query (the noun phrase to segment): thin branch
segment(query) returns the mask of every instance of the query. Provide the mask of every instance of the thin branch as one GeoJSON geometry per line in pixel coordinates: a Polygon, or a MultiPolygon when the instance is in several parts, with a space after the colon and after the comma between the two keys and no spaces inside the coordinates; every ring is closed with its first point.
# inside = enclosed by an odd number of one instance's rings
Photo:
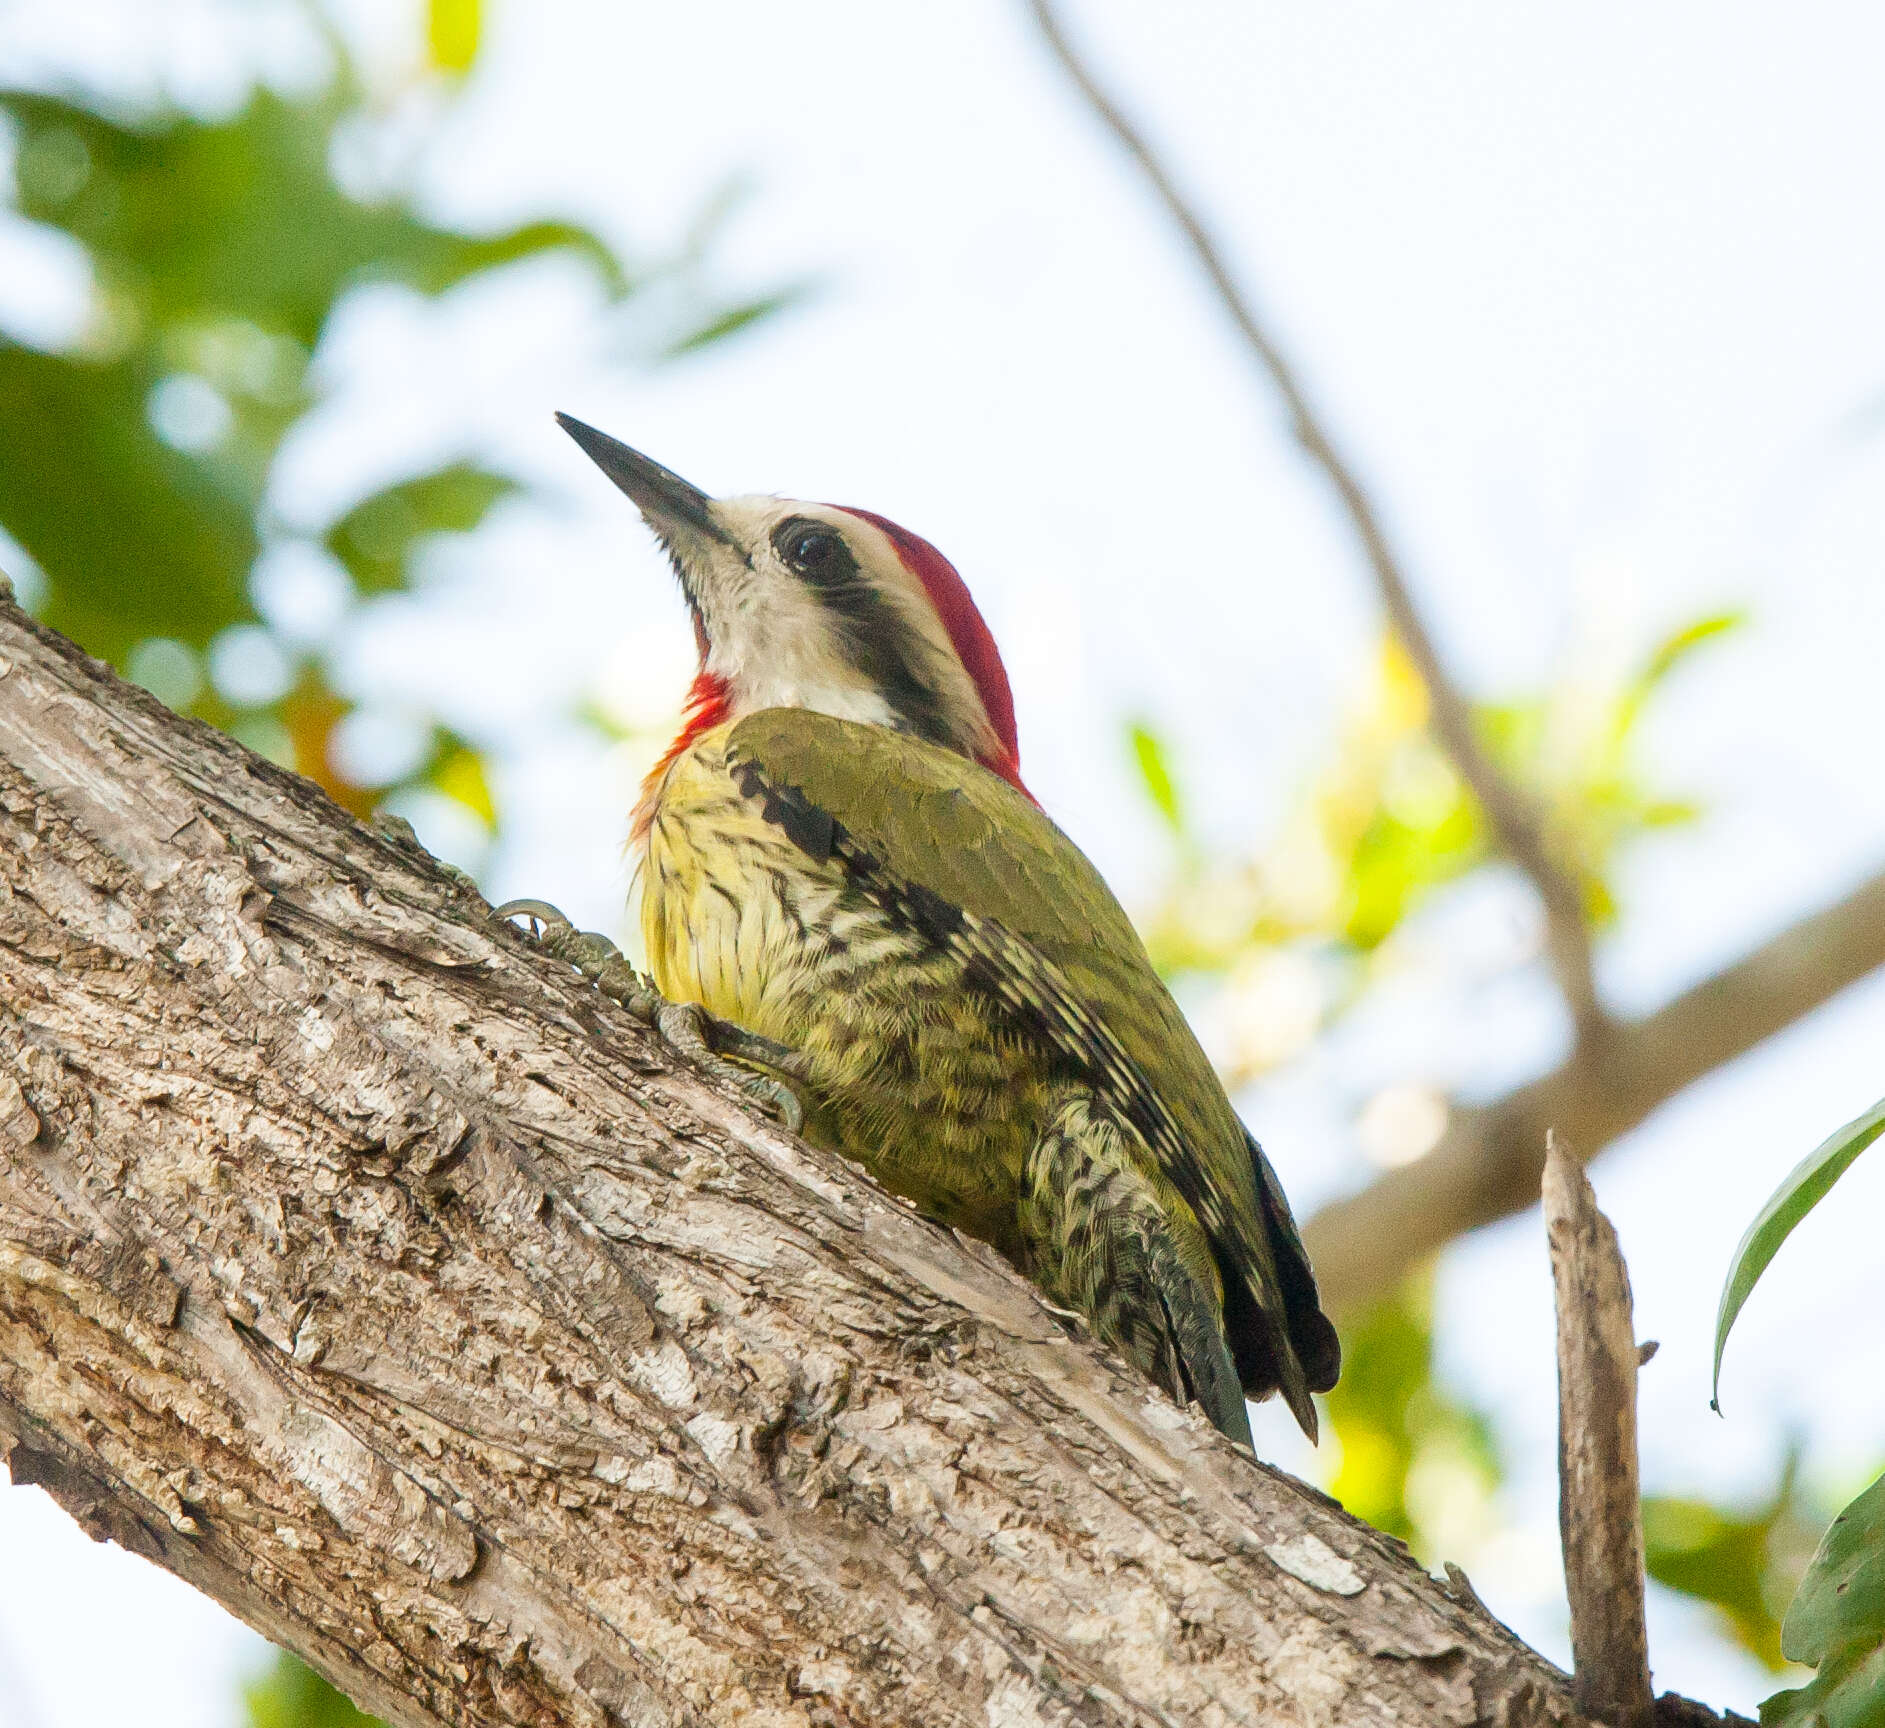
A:
{"type": "Polygon", "coordinates": [[[1645,1565],[1638,1462],[1636,1384],[1640,1362],[1629,1277],[1613,1226],[1597,1206],[1592,1187],[1566,1143],[1548,1132],[1542,1198],[1554,1284],[1559,1394],[1560,1527],[1579,1705],[1588,1715],[1615,1728],[1646,1728],[1654,1714],[1645,1619],[1645,1565]]]}
{"type": "Polygon", "coordinates": [[[1339,1317],[1382,1295],[1454,1237],[1522,1210],[1538,1199],[1545,1132],[1554,1125],[1590,1158],[1686,1088],[1787,1028],[1885,964],[1885,872],[1881,872],[1640,1019],[1619,1023],[1600,1047],[1575,1053],[1563,1066],[1492,1103],[1457,1109],[1441,1142],[1421,1160],[1378,1177],[1365,1189],[1326,1207],[1308,1220],[1304,1232],[1326,1306],[1339,1317]]]}
{"type": "Polygon", "coordinates": [[[1540,813],[1526,793],[1507,778],[1487,753],[1474,726],[1469,703],[1446,668],[1411,592],[1403,561],[1391,545],[1371,498],[1310,402],[1296,370],[1267,329],[1192,202],[1179,190],[1161,157],[1108,93],[1067,38],[1050,0],[1026,0],[1048,47],[1092,111],[1141,170],[1163,208],[1180,231],[1228,316],[1284,401],[1297,442],[1331,483],[1363,548],[1384,611],[1427,688],[1436,734],[1484,811],[1499,845],[1532,882],[1544,908],[1547,948],[1583,1045],[1602,1043],[1610,1028],[1596,988],[1581,887],[1553,854],[1540,813]]]}

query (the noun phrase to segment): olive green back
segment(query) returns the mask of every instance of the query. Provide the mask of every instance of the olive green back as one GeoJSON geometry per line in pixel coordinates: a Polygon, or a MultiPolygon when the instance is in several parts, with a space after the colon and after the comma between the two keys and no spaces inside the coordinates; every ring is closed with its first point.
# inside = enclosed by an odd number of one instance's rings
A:
{"type": "Polygon", "coordinates": [[[1040,808],[1013,785],[964,757],[885,728],[796,709],[771,709],[739,720],[729,736],[729,760],[753,762],[776,785],[790,786],[829,814],[889,871],[1027,942],[1062,973],[1075,994],[1102,1019],[1175,1118],[1201,1181],[1186,1181],[1180,1170],[1166,1171],[1224,1253],[1275,1290],[1256,1175],[1244,1130],[1188,1024],[1156,972],[1131,921],[1094,866],[1040,808]]]}

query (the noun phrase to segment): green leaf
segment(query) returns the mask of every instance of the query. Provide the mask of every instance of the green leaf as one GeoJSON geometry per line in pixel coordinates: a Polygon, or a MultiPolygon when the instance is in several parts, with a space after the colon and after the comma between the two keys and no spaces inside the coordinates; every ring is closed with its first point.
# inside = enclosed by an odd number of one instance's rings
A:
{"type": "Polygon", "coordinates": [[[556,250],[575,252],[591,264],[612,296],[619,298],[631,292],[636,284],[610,247],[590,230],[568,222],[540,219],[488,237],[443,236],[440,242],[415,251],[411,262],[413,284],[430,293],[440,293],[477,273],[556,250]]]}
{"type": "Polygon", "coordinates": [[[1657,644],[1642,667],[1621,694],[1614,721],[1614,735],[1619,742],[1633,731],[1647,704],[1661,685],[1697,648],[1743,627],[1748,620],[1745,611],[1730,611],[1705,616],[1675,630],[1657,644]]]}
{"type": "Polygon", "coordinates": [[[1860,1153],[1885,1131],[1885,1099],[1836,1131],[1809,1154],[1783,1181],[1748,1230],[1737,1249],[1720,1300],[1716,1330],[1711,1406],[1719,1412],[1719,1374],[1726,1341],[1741,1308],[1788,1235],[1825,1195],[1860,1153]]]}
{"type": "Polygon", "coordinates": [[[1642,804],[1636,816],[1646,830],[1656,830],[1692,826],[1700,820],[1703,813],[1702,805],[1692,800],[1672,799],[1650,799],[1642,804]]]}
{"type": "Polygon", "coordinates": [[[433,65],[448,74],[462,75],[469,70],[477,55],[481,32],[481,0],[429,0],[427,20],[428,47],[433,65]]]}
{"type": "Polygon", "coordinates": [[[489,832],[497,826],[497,812],[482,754],[441,727],[440,742],[433,761],[422,775],[424,781],[471,812],[489,832]]]}
{"type": "Polygon", "coordinates": [[[1764,1728],[1885,1728],[1885,1641],[1868,1646],[1863,1643],[1847,1646],[1838,1656],[1823,1665],[1813,1681],[1804,1688],[1779,1692],[1761,1702],[1760,1721],[1764,1728]]]}
{"type": "Polygon", "coordinates": [[[1818,1666],[1847,1643],[1885,1640],[1885,1476],[1879,1478],[1835,1519],[1823,1537],[1784,1619],[1782,1649],[1789,1659],[1818,1666]]]}
{"type": "Polygon", "coordinates": [[[1742,627],[1747,621],[1746,611],[1737,610],[1704,616],[1674,631],[1655,648],[1638,679],[1638,689],[1646,691],[1658,684],[1698,646],[1742,627]]]}
{"type": "Polygon", "coordinates": [[[1150,801],[1173,832],[1182,833],[1185,824],[1176,783],[1171,773],[1163,741],[1143,721],[1133,721],[1129,731],[1129,740],[1142,785],[1150,801]]]}
{"type": "Polygon", "coordinates": [[[1351,944],[1364,951],[1373,949],[1391,935],[1415,904],[1433,889],[1464,874],[1484,856],[1483,836],[1475,807],[1460,790],[1438,817],[1413,825],[1394,816],[1385,804],[1355,840],[1348,864],[1342,933],[1351,944]]]}
{"type": "Polygon", "coordinates": [[[383,593],[403,589],[409,585],[411,559],[420,540],[441,533],[465,533],[477,528],[494,505],[519,489],[514,479],[462,462],[390,485],[357,504],[330,527],[323,542],[348,569],[362,593],[383,593]]]}

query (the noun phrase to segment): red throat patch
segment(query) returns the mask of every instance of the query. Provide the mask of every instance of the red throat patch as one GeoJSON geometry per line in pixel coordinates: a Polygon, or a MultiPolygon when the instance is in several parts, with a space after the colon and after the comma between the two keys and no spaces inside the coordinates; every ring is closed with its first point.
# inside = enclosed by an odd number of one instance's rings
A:
{"type": "MultiPolygon", "coordinates": [[[[703,665],[695,674],[683,704],[682,724],[675,738],[643,779],[640,796],[631,821],[631,844],[638,848],[645,842],[661,785],[669,769],[701,736],[724,722],[729,717],[731,704],[729,683],[718,674],[710,672],[703,665]]],[[[697,618],[694,629],[704,657],[706,642],[697,618]]]]}
{"type": "Polygon", "coordinates": [[[890,539],[906,569],[920,582],[935,609],[957,655],[975,685],[997,739],[996,750],[979,758],[984,766],[1003,777],[1032,799],[1020,776],[1018,742],[1011,688],[996,644],[963,579],[949,561],[929,542],[876,513],[851,507],[836,507],[876,527],[890,539]]]}

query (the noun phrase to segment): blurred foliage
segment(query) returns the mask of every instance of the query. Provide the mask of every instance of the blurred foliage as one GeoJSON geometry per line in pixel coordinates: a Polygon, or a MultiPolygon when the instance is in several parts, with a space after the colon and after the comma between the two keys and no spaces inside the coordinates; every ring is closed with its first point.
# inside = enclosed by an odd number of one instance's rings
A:
{"type": "MultiPolygon", "coordinates": [[[[1186,819],[1180,784],[1164,744],[1144,721],[1133,724],[1128,740],[1141,786],[1179,847],[1168,886],[1142,922],[1155,961],[1167,976],[1205,976],[1238,986],[1261,978],[1265,957],[1292,950],[1314,954],[1326,979],[1322,1018],[1338,1013],[1365,987],[1369,960],[1431,895],[1493,860],[1491,840],[1475,801],[1430,731],[1427,692],[1406,653],[1388,636],[1377,653],[1369,682],[1347,717],[1329,762],[1304,796],[1277,845],[1258,858],[1224,858],[1198,840],[1186,819]]],[[[1635,760],[1638,728],[1656,693],[1697,648],[1733,629],[1739,618],[1722,614],[1691,623],[1658,644],[1615,686],[1595,691],[1567,683],[1540,695],[1478,709],[1481,734],[1505,768],[1542,803],[1556,847],[1583,883],[1595,924],[1616,916],[1609,870],[1629,840],[1692,820],[1697,809],[1647,785],[1635,760]]],[[[1236,1087],[1291,1054],[1317,1027],[1295,1041],[1255,1040],[1252,1050],[1226,1052],[1229,1082],[1236,1087]]]]}
{"type": "MultiPolygon", "coordinates": [[[[1480,810],[1430,730],[1426,689],[1393,638],[1382,640],[1367,685],[1348,712],[1334,750],[1275,845],[1253,858],[1223,857],[1196,834],[1167,745],[1143,719],[1130,725],[1127,742],[1143,793],[1175,845],[1168,885],[1143,926],[1162,972],[1216,989],[1206,1013],[1224,1028],[1215,1053],[1234,1089],[1304,1052],[1381,975],[1375,960],[1428,899],[1496,859],[1480,810]]],[[[1337,1457],[1324,1482],[1351,1512],[1407,1541],[1427,1563],[1466,1558],[1496,1530],[1501,1458],[1487,1418],[1453,1393],[1435,1367],[1430,1279],[1423,1275],[1343,1327],[1344,1376],[1325,1402],[1337,1457]]],[[[1582,881],[1592,922],[1600,928],[1618,915],[1610,873],[1630,841],[1693,820],[1697,808],[1650,785],[1636,762],[1642,723],[1674,672],[1740,622],[1728,613],[1701,618],[1653,644],[1630,669],[1607,681],[1569,677],[1546,692],[1477,709],[1479,731],[1503,767],[1541,803],[1555,847],[1582,881]]],[[[1781,1616],[1825,1515],[1802,1498],[1791,1461],[1765,1505],[1725,1510],[1691,1498],[1651,1497],[1644,1504],[1650,1575],[1714,1608],[1726,1635],[1773,1670],[1783,1667],[1781,1616]]],[[[1440,1095],[1399,1087],[1399,1144],[1392,1157],[1417,1156],[1446,1123],[1440,1095]]]]}
{"type": "MultiPolygon", "coordinates": [[[[380,114],[342,38],[310,0],[307,9],[329,58],[323,75],[288,93],[257,84],[234,113],[211,118],[167,106],[128,114],[81,90],[0,89],[0,111],[14,143],[13,215],[58,231],[82,247],[95,283],[87,323],[75,343],[51,353],[0,337],[0,525],[36,565],[42,617],[163,696],[315,779],[345,807],[364,815],[392,794],[426,790],[454,801],[490,829],[497,816],[476,746],[438,725],[391,784],[359,784],[337,758],[334,739],[357,705],[332,683],[332,648],[374,600],[410,589],[427,549],[442,536],[471,534],[520,487],[467,456],[381,487],[321,526],[289,526],[270,509],[270,481],[281,446],[321,399],[320,343],[338,305],[359,285],[391,282],[430,298],[511,263],[558,250],[584,259],[617,304],[659,283],[687,347],[761,319],[783,296],[718,306],[700,288],[698,264],[718,225],[706,220],[663,271],[634,274],[599,236],[547,217],[491,234],[464,233],[428,220],[407,190],[363,193],[335,168],[380,114]],[[250,591],[259,558],[298,547],[329,554],[346,574],[343,614],[319,642],[273,640],[274,677],[225,679],[218,670],[269,628],[250,591]]],[[[478,0],[430,0],[423,12],[428,61],[413,76],[439,84],[439,117],[480,46],[478,0]]]]}
{"type": "MultiPolygon", "coordinates": [[[[282,757],[358,814],[368,811],[388,789],[351,783],[329,746],[354,704],[333,689],[320,654],[296,654],[286,689],[251,703],[223,694],[203,668],[227,633],[260,624],[248,578],[264,548],[290,537],[264,510],[271,468],[284,439],[318,400],[312,360],[333,309],[354,285],[393,280],[432,296],[493,267],[554,248],[581,252],[619,294],[629,289],[623,268],[600,239],[570,225],[542,220],[491,237],[460,234],[425,221],[405,198],[363,202],[330,172],[337,130],[357,116],[360,98],[352,68],[338,54],[330,77],[306,95],[255,89],[235,115],[213,121],[174,111],[122,119],[74,97],[0,91],[17,139],[16,207],[22,216],[60,229],[85,247],[97,284],[90,326],[74,350],[46,354],[0,338],[0,443],[40,456],[0,466],[0,522],[45,574],[44,618],[123,670],[165,664],[175,673],[157,692],[282,757]],[[139,650],[156,641],[173,645],[157,663],[139,650]]],[[[320,536],[351,574],[353,601],[409,587],[418,551],[431,536],[472,531],[515,483],[465,461],[403,480],[355,504],[320,536]]],[[[440,735],[409,785],[464,747],[440,735]]]]}
{"type": "Polygon", "coordinates": [[[268,1669],[244,1688],[245,1728],[378,1728],[378,1719],[364,1715],[342,1694],[301,1661],[285,1651],[277,1651],[268,1669]]]}
{"type": "Polygon", "coordinates": [[[1429,1564],[1453,1557],[1485,1521],[1502,1473],[1488,1418],[1451,1395],[1434,1371],[1431,1280],[1422,1275],[1343,1327],[1343,1376],[1324,1402],[1340,1455],[1327,1486],[1351,1513],[1404,1540],[1429,1564]]]}
{"type": "Polygon", "coordinates": [[[1725,1634],[1772,1672],[1783,1669],[1781,1619],[1788,1597],[1802,1573],[1825,1512],[1801,1491],[1797,1455],[1788,1455],[1772,1493],[1752,1508],[1723,1509],[1697,1499],[1651,1495],[1643,1499],[1646,1568],[1652,1580],[1714,1608],[1725,1634]]]}

